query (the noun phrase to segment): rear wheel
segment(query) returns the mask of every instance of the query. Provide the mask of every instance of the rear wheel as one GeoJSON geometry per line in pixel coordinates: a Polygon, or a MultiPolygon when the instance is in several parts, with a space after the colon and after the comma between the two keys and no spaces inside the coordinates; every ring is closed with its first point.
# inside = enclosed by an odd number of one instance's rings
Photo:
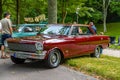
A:
{"type": "Polygon", "coordinates": [[[59,50],[55,49],[49,52],[51,53],[49,54],[47,60],[45,60],[46,62],[46,66],[50,68],[53,68],[58,67],[61,61],[61,55],[59,50]]]}
{"type": "Polygon", "coordinates": [[[98,45],[95,49],[94,53],[90,54],[91,57],[94,57],[99,58],[102,52],[102,48],[99,46],[98,45]]]}
{"type": "Polygon", "coordinates": [[[25,62],[25,59],[16,58],[13,56],[11,56],[12,63],[13,62],[16,64],[21,64],[25,62]]]}

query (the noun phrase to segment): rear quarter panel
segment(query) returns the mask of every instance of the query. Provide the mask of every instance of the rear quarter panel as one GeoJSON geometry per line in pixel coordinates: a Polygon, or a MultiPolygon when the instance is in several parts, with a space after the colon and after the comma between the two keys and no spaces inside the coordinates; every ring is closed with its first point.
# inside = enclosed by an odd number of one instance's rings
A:
{"type": "Polygon", "coordinates": [[[94,50],[96,46],[101,46],[103,49],[108,47],[109,43],[110,40],[108,36],[100,35],[92,35],[94,36],[90,36],[89,39],[89,43],[88,43],[90,46],[89,50],[90,49],[92,52],[94,50]]]}

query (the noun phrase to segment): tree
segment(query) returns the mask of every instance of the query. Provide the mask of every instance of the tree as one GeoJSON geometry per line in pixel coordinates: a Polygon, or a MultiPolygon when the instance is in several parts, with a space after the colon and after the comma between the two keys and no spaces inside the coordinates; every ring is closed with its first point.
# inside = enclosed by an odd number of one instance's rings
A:
{"type": "Polygon", "coordinates": [[[107,13],[108,7],[111,1],[112,0],[103,0],[103,22],[104,32],[107,32],[106,23],[107,13]]]}
{"type": "Polygon", "coordinates": [[[57,23],[57,0],[48,0],[48,23],[57,23]]]}
{"type": "Polygon", "coordinates": [[[115,13],[120,16],[120,1],[118,0],[112,0],[110,6],[110,11],[111,13],[115,13]]]}
{"type": "Polygon", "coordinates": [[[19,20],[19,0],[16,0],[16,17],[17,19],[16,24],[18,25],[20,23],[19,20]]]}
{"type": "Polygon", "coordinates": [[[3,12],[2,7],[2,0],[0,0],[0,20],[2,17],[2,10],[3,12]]]}
{"type": "MultiPolygon", "coordinates": [[[[65,23],[67,18],[72,19],[75,21],[80,22],[79,21],[78,18],[81,17],[92,17],[91,12],[94,12],[94,9],[90,7],[87,7],[85,3],[88,1],[86,0],[76,0],[78,1],[74,0],[60,0],[58,3],[58,7],[59,5],[58,10],[59,14],[58,12],[59,16],[61,12],[62,16],[60,17],[62,18],[61,22],[64,23],[65,23]],[[73,19],[73,18],[77,17],[76,20],[73,19]]],[[[72,22],[74,21],[70,21],[68,22],[72,22]]]]}

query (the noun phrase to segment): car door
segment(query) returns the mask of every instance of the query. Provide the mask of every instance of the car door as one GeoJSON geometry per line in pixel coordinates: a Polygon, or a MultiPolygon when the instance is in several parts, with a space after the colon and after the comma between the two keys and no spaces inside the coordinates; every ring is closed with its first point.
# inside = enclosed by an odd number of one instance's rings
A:
{"type": "Polygon", "coordinates": [[[89,52],[89,48],[90,46],[88,42],[89,40],[89,36],[83,35],[78,35],[80,36],[76,36],[75,39],[76,53],[75,55],[79,55],[86,54],[89,52]]]}
{"type": "Polygon", "coordinates": [[[73,29],[71,33],[72,36],[74,36],[73,39],[74,40],[72,44],[73,44],[73,47],[72,52],[74,52],[70,54],[73,56],[77,56],[85,54],[87,54],[89,50],[89,46],[90,46],[88,43],[89,39],[89,35],[83,34],[79,34],[78,29],[78,27],[73,27],[73,29]],[[75,29],[76,29],[76,30],[75,31],[75,29]]]}

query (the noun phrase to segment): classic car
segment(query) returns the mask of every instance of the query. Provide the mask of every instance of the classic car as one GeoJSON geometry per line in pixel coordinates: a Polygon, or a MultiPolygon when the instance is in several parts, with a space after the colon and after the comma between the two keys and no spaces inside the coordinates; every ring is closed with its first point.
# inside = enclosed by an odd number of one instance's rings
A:
{"type": "MultiPolygon", "coordinates": [[[[20,24],[18,30],[13,32],[12,37],[20,37],[33,36],[37,35],[37,34],[40,30],[41,29],[45,27],[47,25],[45,24],[20,24]]],[[[1,32],[0,35],[0,47],[2,43],[1,42],[1,32]]],[[[11,26],[14,28],[16,28],[16,25],[11,26]]]]}
{"type": "Polygon", "coordinates": [[[35,60],[43,60],[45,63],[49,68],[53,68],[58,67],[60,63],[63,59],[68,58],[75,57],[83,55],[89,55],[89,53],[91,57],[94,57],[99,58],[101,54],[103,49],[108,47],[109,45],[109,40],[110,42],[109,36],[104,35],[100,35],[94,34],[93,30],[88,26],[90,25],[78,24],[50,24],[46,26],[46,29],[36,36],[27,37],[21,38],[13,38],[7,39],[7,42],[5,43],[7,48],[7,50],[11,55],[11,59],[13,63],[19,64],[24,63],[26,59],[35,60]],[[81,32],[80,30],[81,28],[81,32]]]}

